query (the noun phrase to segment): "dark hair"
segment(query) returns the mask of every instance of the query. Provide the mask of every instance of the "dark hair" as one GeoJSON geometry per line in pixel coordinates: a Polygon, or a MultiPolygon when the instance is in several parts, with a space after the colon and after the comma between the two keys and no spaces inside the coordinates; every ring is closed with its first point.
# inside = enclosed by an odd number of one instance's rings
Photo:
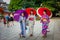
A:
{"type": "Polygon", "coordinates": [[[22,14],[25,16],[25,13],[22,13],[19,15],[22,16],[22,14]]]}
{"type": "MultiPolygon", "coordinates": [[[[31,16],[31,10],[33,13],[33,9],[32,11],[31,9],[30,14],[31,16]]],[[[33,14],[34,16],[34,13],[33,14]]]]}
{"type": "Polygon", "coordinates": [[[47,12],[45,9],[44,12],[47,12]]]}
{"type": "Polygon", "coordinates": [[[32,9],[31,11],[33,11],[32,9]]]}

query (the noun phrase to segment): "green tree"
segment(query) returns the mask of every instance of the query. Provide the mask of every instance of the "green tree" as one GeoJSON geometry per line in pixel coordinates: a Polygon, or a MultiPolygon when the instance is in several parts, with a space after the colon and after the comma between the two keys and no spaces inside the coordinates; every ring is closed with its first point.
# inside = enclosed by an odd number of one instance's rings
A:
{"type": "Polygon", "coordinates": [[[22,6],[21,2],[23,1],[21,0],[11,0],[9,5],[8,8],[10,11],[14,11],[18,9],[19,9],[23,8],[20,6],[22,6]]]}
{"type": "Polygon", "coordinates": [[[10,11],[14,11],[20,9],[30,7],[35,7],[33,8],[39,7],[41,3],[40,2],[39,0],[11,0],[8,8],[10,11]]]}
{"type": "Polygon", "coordinates": [[[41,4],[43,4],[43,8],[44,6],[48,8],[54,13],[55,11],[55,13],[59,11],[57,10],[60,10],[60,0],[11,0],[8,8],[10,11],[13,11],[24,8],[32,7],[36,9],[39,7],[40,7],[41,4]]]}

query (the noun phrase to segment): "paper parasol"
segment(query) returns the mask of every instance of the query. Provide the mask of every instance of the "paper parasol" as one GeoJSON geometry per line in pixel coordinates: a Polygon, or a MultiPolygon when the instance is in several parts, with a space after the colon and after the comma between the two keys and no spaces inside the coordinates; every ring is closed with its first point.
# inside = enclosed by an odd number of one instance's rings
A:
{"type": "Polygon", "coordinates": [[[46,14],[50,17],[52,16],[52,12],[47,8],[43,7],[41,7],[37,9],[37,16],[38,14],[41,18],[42,15],[45,15],[43,14],[44,10],[46,10],[46,14]]]}
{"type": "Polygon", "coordinates": [[[26,8],[26,12],[27,12],[29,16],[32,9],[35,16],[36,14],[36,10],[33,8],[26,8]]]}
{"type": "Polygon", "coordinates": [[[28,15],[25,10],[18,10],[16,11],[15,11],[14,15],[14,19],[15,21],[19,21],[19,18],[22,13],[24,13],[24,14],[27,20],[28,15]]]}

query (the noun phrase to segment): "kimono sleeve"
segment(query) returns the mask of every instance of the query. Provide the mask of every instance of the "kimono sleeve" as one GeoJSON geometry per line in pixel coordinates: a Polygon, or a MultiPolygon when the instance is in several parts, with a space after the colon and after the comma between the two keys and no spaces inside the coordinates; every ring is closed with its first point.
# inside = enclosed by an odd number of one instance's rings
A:
{"type": "Polygon", "coordinates": [[[36,16],[34,16],[34,21],[36,21],[36,16]]]}
{"type": "Polygon", "coordinates": [[[40,23],[42,23],[42,18],[41,16],[40,23]]]}
{"type": "Polygon", "coordinates": [[[19,22],[21,22],[21,15],[19,18],[19,22]]]}
{"type": "Polygon", "coordinates": [[[29,21],[29,16],[26,20],[26,24],[28,27],[29,21]]]}
{"type": "Polygon", "coordinates": [[[48,16],[48,24],[50,22],[50,18],[48,16]]]}
{"type": "Polygon", "coordinates": [[[27,22],[29,22],[30,15],[29,17],[28,15],[27,22]]]}

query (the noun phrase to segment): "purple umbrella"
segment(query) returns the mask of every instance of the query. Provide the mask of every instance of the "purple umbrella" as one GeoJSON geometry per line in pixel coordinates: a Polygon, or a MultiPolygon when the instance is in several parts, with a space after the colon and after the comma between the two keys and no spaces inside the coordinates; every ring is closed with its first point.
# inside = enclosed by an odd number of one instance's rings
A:
{"type": "Polygon", "coordinates": [[[24,14],[27,20],[28,15],[25,10],[18,10],[16,11],[15,11],[14,15],[14,19],[15,21],[19,21],[19,18],[22,13],[24,13],[24,14]]]}

